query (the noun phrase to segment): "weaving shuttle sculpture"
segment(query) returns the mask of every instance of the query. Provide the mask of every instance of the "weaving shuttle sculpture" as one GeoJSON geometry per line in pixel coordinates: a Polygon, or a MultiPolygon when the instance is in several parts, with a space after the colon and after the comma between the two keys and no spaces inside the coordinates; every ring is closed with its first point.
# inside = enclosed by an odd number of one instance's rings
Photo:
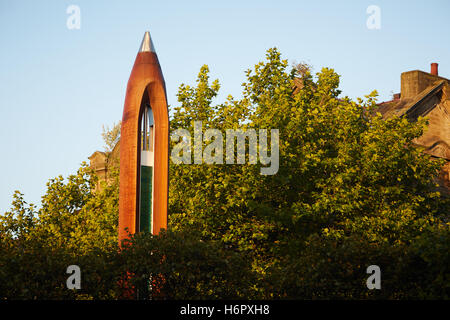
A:
{"type": "Polygon", "coordinates": [[[158,58],[149,32],[146,32],[143,39],[128,82],[125,101],[121,128],[120,151],[120,180],[119,203],[119,242],[128,237],[128,233],[132,234],[142,231],[158,234],[160,230],[167,228],[168,180],[168,168],[169,120],[165,84],[158,58]]]}

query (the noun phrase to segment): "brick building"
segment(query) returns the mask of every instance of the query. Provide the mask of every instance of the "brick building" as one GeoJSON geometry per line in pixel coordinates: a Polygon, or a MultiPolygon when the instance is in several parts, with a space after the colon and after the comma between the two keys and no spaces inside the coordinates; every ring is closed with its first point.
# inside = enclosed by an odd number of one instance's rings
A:
{"type": "Polygon", "coordinates": [[[429,120],[428,130],[419,138],[414,141],[417,145],[425,148],[425,152],[436,158],[446,159],[446,163],[441,173],[438,183],[443,187],[440,191],[449,192],[450,188],[450,80],[438,75],[438,63],[432,63],[430,73],[418,70],[408,71],[401,74],[401,92],[394,95],[393,100],[381,103],[378,107],[377,111],[381,113],[385,119],[394,116],[405,117],[411,121],[415,121],[419,117],[427,117],[429,120]]]}

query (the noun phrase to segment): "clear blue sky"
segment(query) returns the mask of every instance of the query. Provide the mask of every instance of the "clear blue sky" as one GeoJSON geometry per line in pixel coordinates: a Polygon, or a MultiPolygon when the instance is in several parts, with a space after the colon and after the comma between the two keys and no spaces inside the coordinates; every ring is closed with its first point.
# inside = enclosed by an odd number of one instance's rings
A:
{"type": "Polygon", "coordinates": [[[9,209],[14,190],[22,191],[28,201],[38,204],[46,189],[45,183],[52,177],[74,173],[81,163],[96,150],[102,150],[102,124],[111,125],[121,119],[127,81],[142,37],[146,30],[150,30],[160,61],[166,82],[169,105],[177,105],[176,92],[181,83],[193,84],[202,64],[208,64],[213,78],[219,78],[222,85],[221,99],[230,94],[239,97],[244,79],[244,71],[263,59],[267,49],[276,46],[289,61],[304,61],[312,65],[316,72],[325,66],[334,68],[341,76],[341,87],[343,94],[355,98],[377,89],[381,100],[387,100],[393,92],[400,92],[400,72],[416,69],[429,71],[431,62],[438,62],[440,75],[450,78],[450,18],[450,2],[446,0],[412,1],[262,1],[166,1],[102,1],[98,0],[42,1],[0,0],[0,109],[1,121],[0,132],[2,154],[0,158],[0,213],[9,209]],[[71,31],[66,27],[67,7],[73,4],[79,6],[81,13],[81,29],[71,31]],[[368,15],[365,11],[369,5],[377,5],[381,10],[381,30],[370,30],[365,26],[368,15]]]}

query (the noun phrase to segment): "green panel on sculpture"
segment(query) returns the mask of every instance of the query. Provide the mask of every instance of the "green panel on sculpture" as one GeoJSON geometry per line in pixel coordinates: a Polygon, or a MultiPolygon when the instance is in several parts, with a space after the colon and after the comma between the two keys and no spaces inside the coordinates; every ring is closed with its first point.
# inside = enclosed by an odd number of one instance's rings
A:
{"type": "Polygon", "coordinates": [[[152,205],[152,179],[153,167],[147,166],[141,166],[141,172],[140,195],[140,206],[139,227],[139,231],[151,232],[152,205]]]}

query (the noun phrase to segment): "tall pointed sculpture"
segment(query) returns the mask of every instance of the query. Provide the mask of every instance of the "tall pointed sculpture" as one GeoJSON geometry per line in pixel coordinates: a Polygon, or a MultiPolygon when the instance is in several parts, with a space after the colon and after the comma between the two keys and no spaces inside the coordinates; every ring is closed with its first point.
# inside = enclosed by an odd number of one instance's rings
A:
{"type": "Polygon", "coordinates": [[[168,153],[169,123],[165,84],[156,52],[148,30],[144,36],[128,82],[121,128],[120,151],[120,180],[119,203],[119,242],[128,237],[127,231],[132,234],[142,231],[147,231],[157,235],[160,230],[167,228],[168,178],[168,153]]]}

